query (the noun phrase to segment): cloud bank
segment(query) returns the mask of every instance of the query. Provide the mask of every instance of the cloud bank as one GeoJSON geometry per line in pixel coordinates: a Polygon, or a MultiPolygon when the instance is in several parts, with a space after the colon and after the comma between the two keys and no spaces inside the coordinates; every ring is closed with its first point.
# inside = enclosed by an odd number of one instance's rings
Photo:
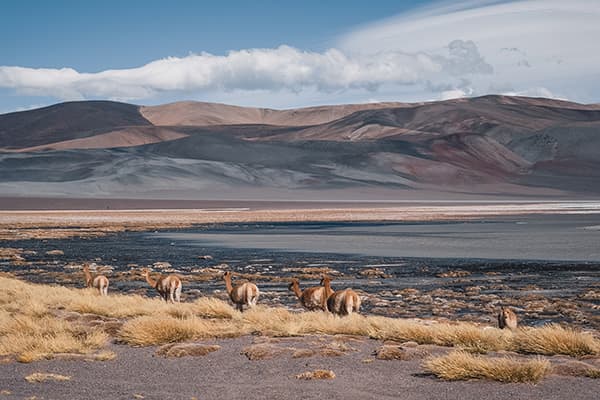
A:
{"type": "Polygon", "coordinates": [[[152,62],[138,68],[104,71],[96,73],[83,73],[70,68],[53,69],[0,66],[0,87],[9,88],[30,95],[56,96],[62,99],[80,99],[102,97],[114,99],[143,99],[165,92],[192,93],[202,91],[252,91],[256,90],[301,92],[306,89],[313,89],[324,93],[354,89],[373,91],[386,84],[407,85],[419,83],[439,74],[457,75],[490,73],[493,69],[480,55],[475,44],[469,41],[454,40],[449,44],[445,55],[431,55],[421,52],[410,53],[392,50],[383,51],[366,56],[359,54],[349,56],[338,50],[332,48],[322,53],[302,51],[285,45],[272,49],[253,49],[229,52],[225,57],[206,53],[179,58],[171,57],[152,62]]]}
{"type": "Polygon", "coordinates": [[[206,53],[160,59],[135,68],[86,73],[68,67],[59,69],[0,66],[0,90],[31,96],[43,96],[64,100],[96,99],[101,98],[127,101],[152,99],[157,100],[189,98],[253,105],[282,106],[379,100],[416,101],[500,93],[566,98],[584,102],[600,102],[600,53],[595,39],[600,37],[600,3],[596,0],[571,0],[469,1],[436,2],[428,7],[363,26],[339,37],[334,48],[321,52],[312,52],[284,45],[275,48],[239,50],[220,55],[206,53]]]}

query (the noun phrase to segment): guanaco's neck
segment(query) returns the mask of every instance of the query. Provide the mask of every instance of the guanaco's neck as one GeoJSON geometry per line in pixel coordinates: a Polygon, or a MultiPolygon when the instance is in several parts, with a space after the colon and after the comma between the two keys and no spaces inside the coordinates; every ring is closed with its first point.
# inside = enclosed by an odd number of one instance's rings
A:
{"type": "Polygon", "coordinates": [[[84,272],[86,284],[86,286],[90,287],[92,282],[92,276],[88,268],[84,268],[83,270],[84,272]]]}
{"type": "Polygon", "coordinates": [[[224,275],[223,278],[225,282],[226,290],[230,296],[233,290],[232,284],[231,277],[230,275],[224,275]]]}
{"type": "Polygon", "coordinates": [[[325,290],[326,297],[329,297],[333,292],[332,288],[331,290],[330,280],[328,279],[324,279],[323,284],[323,286],[325,290]]]}
{"type": "Polygon", "coordinates": [[[148,272],[146,272],[145,275],[146,280],[148,284],[152,287],[156,287],[157,282],[150,277],[150,273],[148,272]]]}
{"type": "Polygon", "coordinates": [[[301,298],[302,296],[302,292],[300,289],[298,282],[294,282],[296,281],[292,282],[291,290],[293,291],[298,298],[301,298]]]}

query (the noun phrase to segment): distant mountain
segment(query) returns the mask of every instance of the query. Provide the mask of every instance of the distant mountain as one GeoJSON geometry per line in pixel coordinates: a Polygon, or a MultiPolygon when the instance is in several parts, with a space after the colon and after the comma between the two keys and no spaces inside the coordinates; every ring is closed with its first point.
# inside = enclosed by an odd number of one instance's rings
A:
{"type": "Polygon", "coordinates": [[[384,103],[315,107],[287,110],[252,108],[210,103],[184,102],[148,107],[105,101],[69,102],[34,110],[0,115],[0,193],[16,195],[117,196],[149,196],[181,198],[296,197],[358,196],[362,198],[398,198],[408,191],[496,195],[587,196],[600,194],[600,105],[586,105],[548,99],[502,96],[484,97],[425,103],[384,103]]]}

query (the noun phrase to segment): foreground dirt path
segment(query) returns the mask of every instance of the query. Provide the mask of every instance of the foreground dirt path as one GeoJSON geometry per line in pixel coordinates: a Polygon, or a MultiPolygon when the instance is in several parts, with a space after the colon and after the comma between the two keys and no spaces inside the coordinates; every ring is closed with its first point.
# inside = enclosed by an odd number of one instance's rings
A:
{"type": "Polygon", "coordinates": [[[221,345],[220,350],[199,357],[165,358],[155,355],[155,348],[133,348],[125,346],[111,346],[118,356],[115,360],[103,362],[69,361],[45,361],[28,364],[0,364],[0,391],[10,392],[7,398],[70,399],[106,398],[111,399],[270,399],[470,399],[558,399],[575,398],[579,400],[596,399],[600,388],[600,380],[551,375],[538,384],[505,384],[487,381],[445,382],[424,374],[421,367],[422,359],[408,361],[375,359],[372,352],[382,344],[372,339],[349,343],[353,350],[340,356],[316,356],[305,358],[293,358],[289,353],[267,359],[251,360],[241,354],[257,338],[243,338],[204,342],[221,345]],[[70,376],[71,380],[63,382],[28,383],[23,377],[35,372],[48,372],[70,376]],[[298,380],[295,375],[316,369],[332,370],[337,376],[330,380],[298,380]]]}

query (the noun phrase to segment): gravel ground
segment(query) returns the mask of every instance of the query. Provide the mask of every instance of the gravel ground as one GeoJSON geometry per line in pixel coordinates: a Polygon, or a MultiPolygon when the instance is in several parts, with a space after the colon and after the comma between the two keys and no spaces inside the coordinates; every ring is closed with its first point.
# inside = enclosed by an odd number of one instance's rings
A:
{"type": "Polygon", "coordinates": [[[30,364],[7,363],[0,366],[0,398],[71,399],[195,399],[373,399],[498,399],[502,398],[529,399],[596,399],[600,389],[600,380],[551,375],[538,384],[506,384],[485,381],[445,382],[423,373],[420,360],[404,361],[387,361],[374,359],[372,352],[382,344],[371,339],[351,343],[356,350],[337,357],[316,356],[308,358],[294,358],[287,354],[268,359],[251,361],[241,354],[244,347],[249,346],[255,337],[205,342],[220,345],[220,350],[201,357],[165,358],[154,355],[155,348],[135,348],[114,345],[112,349],[118,354],[115,360],[103,362],[70,361],[43,361],[30,364]],[[72,376],[71,381],[61,382],[28,383],[23,377],[34,372],[48,372],[72,376]],[[309,381],[296,379],[295,375],[315,369],[329,369],[335,372],[336,378],[331,380],[309,381]],[[374,360],[365,364],[364,359],[374,360]]]}

